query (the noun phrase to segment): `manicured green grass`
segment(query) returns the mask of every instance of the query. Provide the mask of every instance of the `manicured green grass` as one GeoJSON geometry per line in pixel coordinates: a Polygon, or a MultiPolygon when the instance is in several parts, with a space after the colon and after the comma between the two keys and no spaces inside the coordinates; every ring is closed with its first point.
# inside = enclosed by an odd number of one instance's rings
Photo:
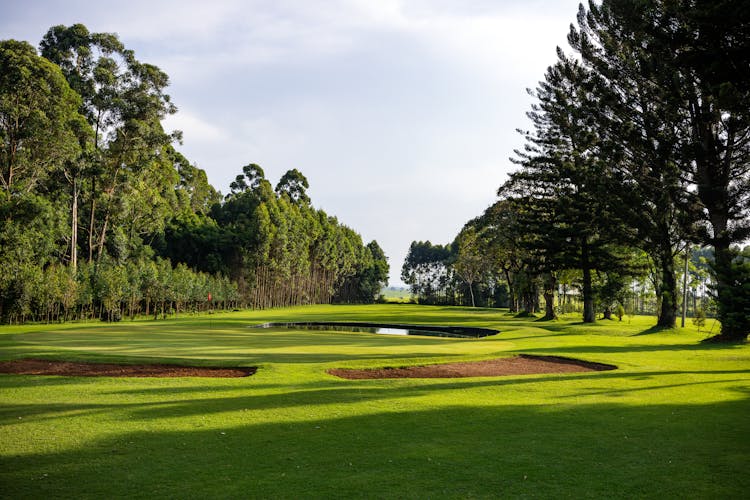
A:
{"type": "Polygon", "coordinates": [[[642,498],[742,498],[750,487],[746,466],[750,463],[750,346],[701,344],[712,324],[699,334],[693,327],[653,333],[653,317],[584,325],[573,317],[548,323],[516,318],[500,310],[395,305],[369,306],[320,306],[151,321],[0,328],[0,359],[31,357],[73,360],[259,366],[256,376],[236,379],[92,378],[0,375],[0,498],[361,498],[642,498]],[[343,380],[325,374],[326,368],[398,366],[511,356],[520,353],[553,354],[618,365],[616,371],[456,379],[343,380]],[[252,330],[249,324],[287,320],[371,321],[495,327],[503,333],[482,339],[377,336],[373,334],[252,330]]]}

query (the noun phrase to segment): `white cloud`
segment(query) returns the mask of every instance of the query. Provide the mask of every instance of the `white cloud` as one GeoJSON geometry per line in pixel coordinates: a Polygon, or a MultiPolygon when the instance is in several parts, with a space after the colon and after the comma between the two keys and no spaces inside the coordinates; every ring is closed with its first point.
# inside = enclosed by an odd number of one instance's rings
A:
{"type": "Polygon", "coordinates": [[[183,141],[193,143],[207,143],[214,144],[222,141],[231,134],[229,130],[222,130],[219,126],[212,124],[207,118],[201,117],[183,108],[175,114],[169,116],[163,121],[163,125],[166,131],[179,130],[183,132],[183,141]]]}

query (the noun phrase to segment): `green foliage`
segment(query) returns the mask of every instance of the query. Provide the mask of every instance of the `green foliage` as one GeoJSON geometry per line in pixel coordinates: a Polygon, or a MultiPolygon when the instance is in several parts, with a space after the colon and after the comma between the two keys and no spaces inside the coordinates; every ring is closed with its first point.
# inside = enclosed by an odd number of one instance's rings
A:
{"type": "Polygon", "coordinates": [[[470,226],[465,228],[459,233],[453,245],[457,248],[457,253],[453,267],[456,273],[465,281],[469,288],[472,307],[476,306],[473,289],[474,284],[480,279],[485,272],[487,265],[487,260],[484,255],[481,248],[476,229],[470,226]]]}
{"type": "Polygon", "coordinates": [[[306,195],[306,189],[310,187],[308,181],[304,175],[296,169],[293,169],[286,172],[279,181],[275,189],[277,194],[288,196],[290,200],[296,203],[306,204],[310,202],[310,198],[306,195]]]}
{"type": "Polygon", "coordinates": [[[715,264],[715,273],[721,278],[717,280],[716,287],[718,315],[722,325],[722,336],[718,340],[744,340],[750,333],[750,257],[747,246],[742,253],[739,248],[735,247],[726,251],[730,264],[722,267],[715,264]],[[729,273],[723,276],[724,271],[729,273]]]}
{"type": "Polygon", "coordinates": [[[625,314],[625,309],[622,304],[618,303],[615,310],[615,314],[618,318],[618,321],[622,321],[622,319],[625,314]]]}
{"type": "MultiPolygon", "coordinates": [[[[546,319],[554,316],[553,300],[559,274],[580,270],[578,286],[583,299],[583,321],[594,322],[597,308],[610,318],[613,305],[624,302],[626,285],[636,283],[654,293],[658,327],[674,328],[679,300],[675,257],[689,240],[714,247],[711,278],[723,329],[719,339],[743,341],[750,332],[745,269],[736,263],[730,246],[750,237],[750,163],[747,158],[750,147],[750,39],[747,35],[748,11],[741,0],[726,0],[710,4],[628,0],[581,4],[576,25],[572,25],[568,39],[576,55],[571,57],[558,48],[558,59],[531,95],[536,99],[528,115],[534,128],[521,132],[527,142],[512,160],[520,167],[499,190],[500,200],[480,218],[466,224],[483,226],[490,254],[500,256],[492,265],[501,271],[511,294],[510,309],[534,311],[541,291],[545,301],[546,319]],[[646,268],[649,272],[649,287],[644,286],[646,268]]],[[[489,286],[493,277],[484,277],[489,286]]]]}
{"type": "Polygon", "coordinates": [[[700,333],[701,328],[705,326],[706,318],[705,310],[701,307],[695,310],[694,318],[692,318],[692,322],[697,328],[700,333]]]}
{"type": "Polygon", "coordinates": [[[750,234],[750,164],[746,156],[750,141],[750,73],[747,55],[750,51],[750,40],[747,36],[748,12],[744,1],[731,0],[709,3],[680,3],[651,0],[645,1],[605,1],[579,10],[578,29],[571,29],[569,40],[587,67],[598,74],[601,83],[594,90],[604,97],[597,123],[606,136],[612,160],[621,165],[628,181],[637,187],[634,218],[638,223],[640,245],[650,253],[659,270],[655,280],[657,295],[662,297],[659,324],[664,327],[673,324],[677,306],[673,259],[680,240],[694,238],[715,248],[714,274],[723,339],[742,340],[748,336],[747,325],[733,320],[735,313],[734,296],[743,294],[740,285],[732,281],[731,244],[744,241],[750,234]]]}
{"type": "Polygon", "coordinates": [[[454,291],[452,285],[452,272],[450,263],[453,258],[453,248],[449,245],[434,245],[429,241],[415,241],[411,244],[401,270],[401,278],[406,284],[410,285],[412,294],[417,296],[419,303],[425,304],[454,303],[454,291]]]}
{"type": "MultiPolygon", "coordinates": [[[[0,42],[0,203],[12,205],[14,199],[32,192],[57,169],[77,155],[79,146],[75,132],[82,120],[77,111],[81,99],[69,86],[59,68],[44,58],[38,56],[32,46],[25,42],[7,40],[0,42]]],[[[12,217],[13,213],[6,213],[6,217],[12,217]]]]}

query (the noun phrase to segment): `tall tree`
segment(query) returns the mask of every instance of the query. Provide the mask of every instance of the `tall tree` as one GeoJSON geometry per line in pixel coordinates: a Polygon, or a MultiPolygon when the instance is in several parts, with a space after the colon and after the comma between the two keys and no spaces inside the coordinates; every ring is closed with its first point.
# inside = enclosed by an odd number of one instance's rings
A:
{"type": "Polygon", "coordinates": [[[447,284],[451,281],[452,270],[450,263],[452,256],[452,249],[450,245],[433,244],[429,241],[415,241],[411,244],[401,270],[401,279],[410,286],[413,294],[419,297],[421,303],[452,303],[452,297],[447,296],[452,293],[447,284]]]}
{"type": "MultiPolygon", "coordinates": [[[[665,236],[680,215],[689,223],[695,220],[689,201],[695,201],[705,215],[706,227],[702,240],[715,248],[714,274],[723,339],[744,339],[750,331],[750,320],[743,312],[745,306],[736,301],[738,284],[733,280],[731,243],[745,240],[750,233],[749,201],[750,195],[750,47],[750,15],[745,2],[738,0],[704,3],[691,1],[671,2],[660,0],[605,1],[599,6],[590,1],[588,11],[581,6],[578,30],[571,30],[570,41],[586,64],[600,75],[604,83],[602,93],[610,100],[604,111],[603,130],[611,130],[612,142],[622,144],[623,162],[644,195],[654,206],[655,224],[665,236]]],[[[665,244],[659,258],[663,266],[671,266],[675,244],[670,251],[665,244]]],[[[663,304],[676,308],[674,292],[662,291],[662,316],[666,317],[663,304]]],[[[663,282],[675,275],[665,269],[663,282]]]]}
{"type": "Polygon", "coordinates": [[[604,143],[607,158],[623,179],[631,199],[621,205],[631,224],[639,233],[633,241],[649,253],[656,265],[654,282],[660,307],[658,326],[674,327],[677,315],[677,286],[674,259],[686,237],[680,224],[680,216],[687,206],[685,202],[685,184],[679,174],[677,141],[678,131],[674,125],[675,108],[671,106],[668,92],[654,77],[664,70],[659,59],[653,55],[660,48],[645,44],[632,29],[632,23],[624,23],[609,14],[605,5],[601,10],[592,4],[592,10],[587,14],[582,8],[578,15],[579,29],[571,28],[570,43],[581,54],[586,65],[593,74],[601,105],[596,108],[596,121],[604,143]]]}
{"type": "Polygon", "coordinates": [[[594,83],[590,72],[558,50],[559,61],[549,68],[533,95],[538,101],[528,114],[534,129],[523,133],[526,140],[525,150],[516,152],[515,162],[521,166],[498,192],[515,206],[516,222],[522,229],[520,243],[524,250],[522,254],[530,269],[545,276],[546,317],[553,317],[552,303],[556,272],[566,269],[580,269],[582,273],[583,322],[595,322],[595,297],[592,274],[596,270],[604,271],[623,266],[614,249],[623,238],[627,229],[618,215],[617,199],[610,194],[618,190],[626,192],[610,162],[605,161],[605,153],[592,111],[599,106],[598,98],[592,91],[594,83]]]}
{"type": "MultiPolygon", "coordinates": [[[[163,131],[160,120],[177,110],[164,90],[169,84],[167,75],[155,66],[139,62],[131,50],[127,50],[114,34],[89,32],[85,26],[77,24],[69,27],[57,26],[50,28],[39,45],[43,56],[60,66],[72,88],[83,97],[81,111],[94,129],[91,167],[88,172],[90,201],[88,243],[89,260],[101,259],[111,226],[126,215],[118,209],[122,206],[123,194],[133,180],[149,173],[144,171],[159,165],[160,156],[165,155],[172,138],[163,131]],[[97,214],[98,204],[102,204],[102,215],[97,214]]],[[[165,178],[157,174],[150,182],[165,178]]]]}
{"type": "Polygon", "coordinates": [[[14,316],[23,318],[31,311],[34,289],[45,288],[41,270],[64,256],[65,248],[60,242],[65,240],[64,226],[60,216],[60,201],[54,185],[57,174],[66,164],[77,156],[80,149],[75,130],[86,124],[78,113],[79,98],[70,88],[59,68],[37,54],[33,47],[25,42],[9,40],[0,42],[0,249],[0,319],[7,320],[14,316]]]}
{"type": "Polygon", "coordinates": [[[74,130],[82,125],[77,110],[81,100],[67,83],[58,67],[38,55],[32,46],[25,42],[8,40],[0,42],[0,184],[2,190],[2,203],[10,203],[12,197],[32,192],[42,180],[76,156],[80,147],[74,130]]]}
{"type": "Polygon", "coordinates": [[[460,278],[464,280],[469,288],[472,308],[476,306],[474,294],[474,286],[482,277],[486,271],[488,266],[488,260],[482,250],[477,231],[472,225],[466,225],[456,238],[454,244],[456,248],[456,257],[453,267],[460,278]]]}
{"type": "Polygon", "coordinates": [[[308,179],[300,172],[296,169],[293,169],[286,172],[279,181],[275,189],[278,194],[286,194],[294,203],[309,203],[310,199],[306,192],[309,187],[308,179]]]}

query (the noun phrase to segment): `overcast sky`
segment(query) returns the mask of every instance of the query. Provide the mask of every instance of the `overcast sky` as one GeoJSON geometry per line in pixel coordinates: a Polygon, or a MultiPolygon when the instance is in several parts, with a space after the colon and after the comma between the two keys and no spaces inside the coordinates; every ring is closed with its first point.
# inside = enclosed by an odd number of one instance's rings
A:
{"type": "Polygon", "coordinates": [[[535,86],[556,58],[556,45],[567,48],[566,34],[576,15],[578,0],[258,0],[166,1],[0,0],[0,39],[23,39],[37,46],[50,25],[84,23],[92,32],[115,32],[139,60],[157,65],[171,77],[169,93],[180,110],[166,121],[166,128],[185,132],[180,152],[207,172],[210,183],[224,193],[244,164],[259,163],[274,186],[285,171],[295,167],[309,179],[312,202],[361,234],[365,242],[376,239],[390,258],[392,285],[400,285],[400,269],[411,240],[449,243],[468,220],[478,215],[496,199],[495,192],[513,166],[508,159],[522,143],[515,129],[529,127],[525,114],[531,103],[525,88],[535,86]]]}

